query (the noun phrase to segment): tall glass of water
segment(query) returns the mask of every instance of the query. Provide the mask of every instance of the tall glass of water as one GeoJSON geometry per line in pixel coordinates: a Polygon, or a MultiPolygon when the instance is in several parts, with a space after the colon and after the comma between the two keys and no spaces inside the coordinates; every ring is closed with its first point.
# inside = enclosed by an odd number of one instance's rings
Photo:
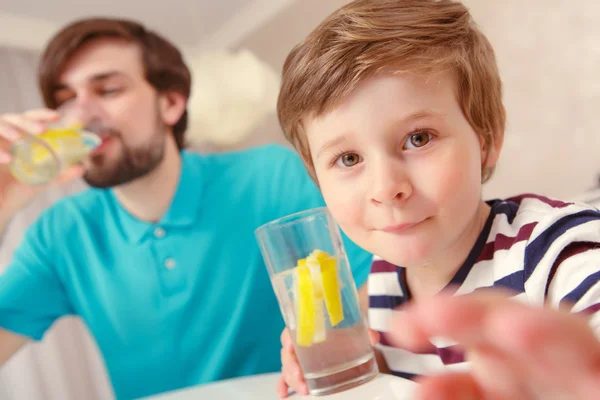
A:
{"type": "Polygon", "coordinates": [[[324,208],[318,208],[287,216],[261,226],[255,232],[287,327],[293,340],[295,350],[311,395],[324,395],[339,392],[366,382],[379,374],[372,347],[369,341],[366,319],[360,308],[357,292],[339,230],[328,210],[324,208]]]}

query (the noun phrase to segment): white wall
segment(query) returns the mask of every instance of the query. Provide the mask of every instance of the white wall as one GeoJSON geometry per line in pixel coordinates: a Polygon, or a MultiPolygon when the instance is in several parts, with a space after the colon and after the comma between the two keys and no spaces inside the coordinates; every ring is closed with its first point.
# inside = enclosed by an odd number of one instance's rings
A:
{"type": "Polygon", "coordinates": [[[533,191],[559,196],[570,196],[594,186],[600,170],[600,133],[597,128],[600,121],[600,17],[600,3],[596,0],[513,0],[493,1],[467,0],[473,15],[496,49],[501,73],[505,86],[505,98],[508,120],[504,151],[495,177],[485,191],[492,196],[514,192],[533,191]]]}

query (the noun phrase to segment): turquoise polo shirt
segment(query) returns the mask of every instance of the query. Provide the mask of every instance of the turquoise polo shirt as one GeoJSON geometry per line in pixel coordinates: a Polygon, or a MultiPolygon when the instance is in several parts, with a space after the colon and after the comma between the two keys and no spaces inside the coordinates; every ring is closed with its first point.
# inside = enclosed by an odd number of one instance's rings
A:
{"type": "MultiPolygon", "coordinates": [[[[143,222],[130,215],[118,202],[112,190],[91,189],[60,201],[44,213],[28,230],[10,265],[0,277],[0,327],[39,340],[55,321],[64,315],[77,315],[84,321],[100,349],[117,398],[127,399],[141,397],[189,386],[227,378],[280,370],[279,337],[284,325],[274,293],[254,235],[254,230],[262,224],[288,214],[323,205],[322,197],[294,152],[279,146],[266,146],[236,153],[205,155],[182,152],[182,171],[178,188],[168,211],[158,223],[143,222]]],[[[366,281],[372,257],[344,238],[358,287],[366,281]]]]}

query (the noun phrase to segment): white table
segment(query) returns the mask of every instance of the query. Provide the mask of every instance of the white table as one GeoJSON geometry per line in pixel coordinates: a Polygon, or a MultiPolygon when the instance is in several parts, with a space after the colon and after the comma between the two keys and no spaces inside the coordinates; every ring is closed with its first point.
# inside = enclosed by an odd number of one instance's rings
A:
{"type": "MultiPolygon", "coordinates": [[[[200,400],[278,400],[274,387],[280,374],[274,373],[226,380],[171,392],[161,395],[148,398],[146,400],[200,400]]],[[[389,375],[380,374],[372,380],[358,387],[339,393],[327,396],[302,396],[294,395],[289,397],[290,400],[312,399],[317,400],[411,400],[413,391],[416,384],[411,381],[389,375]]]]}

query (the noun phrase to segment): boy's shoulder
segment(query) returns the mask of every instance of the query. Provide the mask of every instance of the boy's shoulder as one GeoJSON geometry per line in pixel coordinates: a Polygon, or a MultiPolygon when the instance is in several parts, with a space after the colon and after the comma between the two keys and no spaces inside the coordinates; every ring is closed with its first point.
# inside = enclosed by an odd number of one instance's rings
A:
{"type": "Polygon", "coordinates": [[[492,206],[492,211],[495,215],[504,214],[510,224],[518,226],[531,225],[550,225],[562,220],[567,221],[577,219],[582,216],[586,216],[592,219],[600,218],[600,211],[595,207],[591,205],[577,202],[561,200],[546,196],[529,193],[511,197],[504,200],[498,200],[491,202],[492,206]]]}
{"type": "Polygon", "coordinates": [[[545,196],[528,193],[508,198],[504,200],[496,200],[488,203],[492,206],[491,225],[486,242],[487,252],[495,254],[497,250],[522,252],[527,262],[528,259],[539,261],[552,247],[558,249],[564,248],[571,243],[581,240],[588,242],[600,242],[600,212],[596,207],[582,203],[560,200],[545,196]]]}

